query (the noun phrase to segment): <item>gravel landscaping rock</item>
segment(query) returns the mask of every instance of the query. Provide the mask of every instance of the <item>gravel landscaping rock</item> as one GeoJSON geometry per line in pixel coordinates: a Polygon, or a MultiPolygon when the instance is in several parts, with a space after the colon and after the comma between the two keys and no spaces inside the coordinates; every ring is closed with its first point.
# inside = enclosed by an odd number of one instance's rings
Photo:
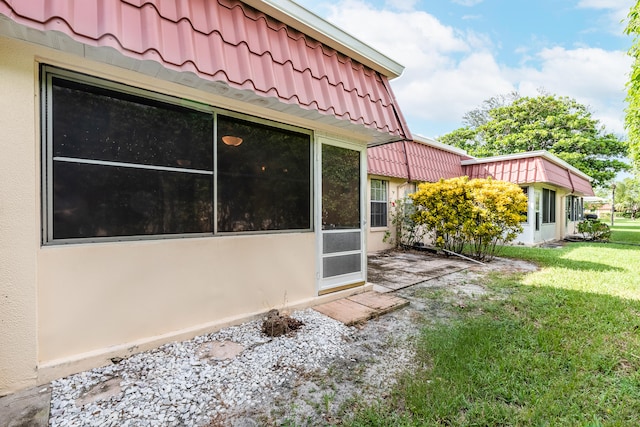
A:
{"type": "Polygon", "coordinates": [[[260,330],[260,320],[224,329],[216,333],[197,337],[189,341],[171,343],[154,350],[138,354],[112,365],[77,374],[52,383],[51,426],[194,426],[207,425],[228,411],[240,407],[247,409],[271,401],[273,392],[292,383],[298,375],[323,369],[329,362],[345,357],[346,347],[353,338],[354,329],[309,309],[294,313],[292,317],[302,322],[303,326],[296,332],[275,338],[266,337],[260,330]],[[233,358],[218,358],[201,357],[203,344],[229,342],[240,345],[245,349],[233,358]]]}

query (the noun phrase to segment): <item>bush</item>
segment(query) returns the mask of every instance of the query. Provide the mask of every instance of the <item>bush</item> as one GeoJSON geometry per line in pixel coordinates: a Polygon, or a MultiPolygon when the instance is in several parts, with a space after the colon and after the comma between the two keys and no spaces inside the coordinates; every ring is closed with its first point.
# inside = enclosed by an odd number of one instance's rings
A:
{"type": "Polygon", "coordinates": [[[583,236],[586,240],[603,241],[607,241],[610,239],[611,233],[610,227],[607,224],[603,223],[597,219],[587,219],[580,222],[577,225],[578,232],[583,234],[583,236]]]}
{"type": "Polygon", "coordinates": [[[526,220],[522,213],[527,211],[527,198],[518,185],[507,182],[488,179],[475,179],[469,180],[467,176],[430,183],[421,184],[416,193],[410,195],[416,208],[413,218],[416,223],[424,225],[437,247],[459,253],[463,252],[466,244],[471,250],[471,255],[479,259],[492,258],[498,243],[507,243],[513,241],[522,230],[521,222],[526,220]]]}
{"type": "Polygon", "coordinates": [[[407,197],[395,201],[391,203],[390,216],[392,226],[393,234],[389,231],[386,232],[383,241],[392,244],[397,248],[403,245],[412,246],[420,242],[424,236],[424,228],[415,222],[413,218],[416,209],[411,199],[407,197]]]}

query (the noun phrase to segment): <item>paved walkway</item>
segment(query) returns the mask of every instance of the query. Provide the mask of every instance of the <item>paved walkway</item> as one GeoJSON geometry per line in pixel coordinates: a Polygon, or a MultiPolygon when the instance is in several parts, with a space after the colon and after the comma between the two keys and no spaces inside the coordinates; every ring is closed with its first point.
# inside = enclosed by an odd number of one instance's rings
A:
{"type": "MultiPolygon", "coordinates": [[[[368,259],[368,281],[374,285],[374,290],[313,307],[318,311],[348,325],[360,323],[408,305],[409,301],[394,294],[393,292],[428,280],[469,268],[472,264],[462,259],[438,257],[426,252],[383,252],[371,255],[368,259]]],[[[44,385],[0,398],[0,427],[48,427],[49,409],[51,394],[50,386],[44,385]]]]}
{"type": "Polygon", "coordinates": [[[368,282],[374,284],[374,290],[380,292],[389,292],[405,288],[421,282],[453,273],[471,267],[472,263],[461,258],[436,256],[425,252],[408,251],[406,252],[381,252],[369,256],[367,278],[368,282]]]}

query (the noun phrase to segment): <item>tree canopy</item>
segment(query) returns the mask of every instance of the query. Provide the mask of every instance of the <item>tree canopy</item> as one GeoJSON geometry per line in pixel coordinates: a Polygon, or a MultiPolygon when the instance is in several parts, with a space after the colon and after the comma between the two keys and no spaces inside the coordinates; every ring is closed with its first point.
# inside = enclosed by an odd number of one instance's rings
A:
{"type": "Polygon", "coordinates": [[[633,178],[629,177],[620,182],[616,182],[615,199],[615,206],[616,210],[631,214],[632,218],[637,218],[640,210],[640,178],[633,178]]]}
{"type": "Polygon", "coordinates": [[[628,165],[621,160],[627,155],[627,143],[606,130],[592,115],[588,108],[571,98],[544,94],[534,97],[521,97],[515,94],[493,99],[484,102],[483,106],[465,115],[465,126],[439,138],[441,142],[464,149],[471,155],[481,157],[510,154],[540,150],[546,150],[592,177],[594,186],[608,185],[619,171],[628,169],[628,165]]]}
{"type": "Polygon", "coordinates": [[[633,41],[628,53],[632,57],[633,61],[629,79],[627,83],[627,103],[625,123],[628,132],[628,136],[630,151],[630,156],[635,165],[636,169],[640,168],[640,0],[631,9],[628,16],[627,26],[625,30],[626,34],[634,36],[633,41]]]}

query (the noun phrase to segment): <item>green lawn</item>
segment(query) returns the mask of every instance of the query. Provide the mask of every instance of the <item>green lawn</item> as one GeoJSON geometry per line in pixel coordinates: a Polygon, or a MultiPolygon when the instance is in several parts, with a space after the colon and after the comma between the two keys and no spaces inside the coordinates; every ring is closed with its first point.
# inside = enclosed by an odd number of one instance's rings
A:
{"type": "MultiPolygon", "coordinates": [[[[459,310],[455,321],[425,327],[417,347],[417,369],[402,376],[391,398],[360,410],[343,424],[358,426],[639,426],[640,414],[640,247],[627,244],[578,243],[555,249],[506,247],[500,256],[530,260],[541,266],[540,270],[531,274],[493,275],[484,279],[483,284],[491,290],[483,299],[470,301],[464,310],[459,310]]],[[[617,242],[640,243],[640,222],[616,221],[613,236],[617,242]]],[[[425,298],[438,298],[435,290],[425,298]]]]}
{"type": "Polygon", "coordinates": [[[640,244],[640,220],[620,219],[616,219],[614,222],[614,226],[612,230],[611,242],[629,243],[636,244],[640,244]]]}

